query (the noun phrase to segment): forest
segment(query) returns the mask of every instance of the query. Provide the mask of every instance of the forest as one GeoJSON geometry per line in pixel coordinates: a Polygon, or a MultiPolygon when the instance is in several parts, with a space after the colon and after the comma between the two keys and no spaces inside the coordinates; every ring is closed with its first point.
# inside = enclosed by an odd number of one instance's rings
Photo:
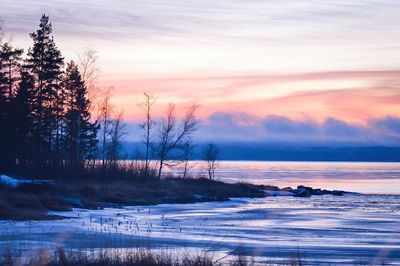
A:
{"type": "MultiPolygon", "coordinates": [[[[0,148],[0,172],[39,178],[79,178],[83,176],[95,176],[105,178],[111,176],[161,177],[164,168],[170,164],[170,158],[177,159],[184,164],[183,177],[189,170],[188,165],[194,144],[192,139],[198,125],[195,115],[197,105],[191,105],[181,119],[177,118],[174,104],[169,104],[165,117],[156,120],[152,113],[152,108],[158,97],[144,92],[143,99],[136,105],[143,110],[143,119],[139,125],[142,133],[143,145],[140,163],[118,163],[122,147],[122,140],[126,132],[122,111],[117,111],[111,103],[112,89],[99,89],[95,84],[98,73],[96,64],[97,56],[95,51],[88,49],[78,56],[77,61],[66,61],[55,42],[49,16],[42,15],[38,29],[29,35],[33,43],[27,51],[13,46],[11,42],[1,42],[0,51],[0,148]]],[[[217,151],[215,144],[207,145],[203,152],[208,161],[206,172],[211,180],[214,176],[217,151]]]]}

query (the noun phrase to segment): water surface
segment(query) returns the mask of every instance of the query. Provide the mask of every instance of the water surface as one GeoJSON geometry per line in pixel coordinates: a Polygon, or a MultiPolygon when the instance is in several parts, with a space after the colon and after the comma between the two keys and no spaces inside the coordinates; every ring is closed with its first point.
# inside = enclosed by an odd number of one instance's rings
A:
{"type": "MultiPolygon", "coordinates": [[[[258,184],[266,184],[275,185],[281,187],[290,186],[294,187],[301,184],[328,189],[346,190],[363,193],[394,194],[400,194],[400,163],[380,163],[340,162],[274,162],[252,161],[221,161],[216,174],[217,178],[223,181],[230,182],[236,182],[240,181],[258,184]]],[[[202,170],[204,164],[199,161],[191,162],[193,176],[204,174],[202,170]]],[[[179,171],[174,171],[179,174],[179,171]]]]}

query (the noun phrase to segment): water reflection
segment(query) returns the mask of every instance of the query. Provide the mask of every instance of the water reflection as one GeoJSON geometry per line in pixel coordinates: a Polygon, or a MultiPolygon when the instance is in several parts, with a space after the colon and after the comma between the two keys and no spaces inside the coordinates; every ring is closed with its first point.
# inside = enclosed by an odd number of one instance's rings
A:
{"type": "MultiPolygon", "coordinates": [[[[342,162],[266,162],[244,161],[222,161],[216,175],[220,180],[230,182],[246,182],[258,184],[266,184],[275,185],[280,187],[289,186],[296,186],[300,184],[328,189],[346,190],[364,193],[379,193],[400,194],[400,163],[364,163],[342,162]]],[[[191,162],[193,167],[192,176],[198,176],[202,174],[201,165],[200,161],[191,162]]],[[[179,170],[174,169],[173,173],[179,175],[179,170]]]]}

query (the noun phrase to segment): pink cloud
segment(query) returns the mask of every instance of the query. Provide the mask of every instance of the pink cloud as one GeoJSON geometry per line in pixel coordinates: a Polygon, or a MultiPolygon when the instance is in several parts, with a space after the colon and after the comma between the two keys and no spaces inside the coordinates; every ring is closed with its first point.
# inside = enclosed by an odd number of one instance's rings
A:
{"type": "Polygon", "coordinates": [[[203,118],[220,111],[233,113],[243,111],[253,115],[261,116],[274,114],[287,116],[295,118],[311,117],[320,121],[332,115],[346,121],[363,122],[372,117],[378,117],[400,114],[400,71],[396,70],[386,71],[346,71],[272,75],[213,76],[157,78],[148,78],[144,79],[136,78],[109,82],[115,85],[115,103],[123,109],[129,119],[135,119],[141,115],[136,103],[140,101],[142,92],[149,92],[159,96],[159,104],[154,112],[161,115],[167,102],[172,101],[184,106],[194,102],[201,104],[198,114],[203,118]],[[296,82],[307,81],[319,81],[326,80],[326,87],[311,90],[301,89],[281,96],[271,97],[257,97],[257,90],[251,87],[255,85],[261,85],[267,89],[279,84],[292,83],[296,86],[296,82]],[[330,82],[360,79],[366,82],[363,87],[340,88],[330,89],[330,82]],[[242,93],[248,91],[254,95],[251,99],[235,97],[236,92],[242,93]]]}

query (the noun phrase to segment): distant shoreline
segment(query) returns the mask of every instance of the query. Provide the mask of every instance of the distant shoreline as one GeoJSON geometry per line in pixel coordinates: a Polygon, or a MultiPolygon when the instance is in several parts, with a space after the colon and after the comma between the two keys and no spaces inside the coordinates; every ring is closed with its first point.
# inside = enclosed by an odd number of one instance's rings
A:
{"type": "MultiPolygon", "coordinates": [[[[400,162],[400,146],[363,146],[340,144],[330,146],[313,144],[306,144],[302,145],[298,144],[291,145],[289,144],[259,143],[245,142],[229,143],[217,142],[219,150],[219,160],[226,161],[260,161],[307,162],[389,162],[400,162]]],[[[139,151],[143,148],[139,142],[123,142],[124,154],[130,154],[133,149],[139,151]]],[[[193,159],[198,160],[202,160],[201,151],[205,143],[201,143],[193,150],[193,159]]]]}
{"type": "MultiPolygon", "coordinates": [[[[301,160],[265,160],[259,159],[261,160],[251,159],[219,159],[220,162],[260,162],[285,163],[379,163],[377,164],[382,163],[382,164],[387,163],[400,164],[400,160],[398,161],[345,161],[335,160],[337,161],[329,160],[324,161],[322,160],[307,160],[309,161],[301,160]]],[[[194,160],[187,160],[190,162],[197,162],[201,163],[205,161],[200,159],[196,159],[194,160]]],[[[133,159],[121,159],[124,161],[130,161],[133,159]]]]}

